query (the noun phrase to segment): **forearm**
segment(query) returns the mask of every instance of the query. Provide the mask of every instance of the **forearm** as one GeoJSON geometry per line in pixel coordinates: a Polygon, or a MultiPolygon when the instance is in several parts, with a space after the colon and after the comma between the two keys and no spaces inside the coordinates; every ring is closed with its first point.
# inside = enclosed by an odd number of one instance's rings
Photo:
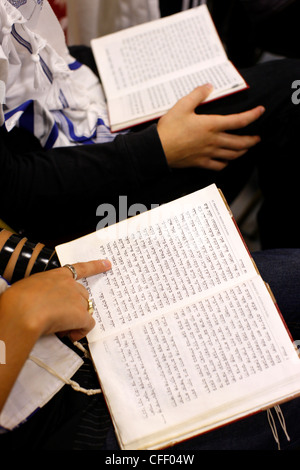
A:
{"type": "Polygon", "coordinates": [[[6,307],[7,303],[10,302],[9,294],[9,289],[0,296],[0,323],[1,341],[3,341],[5,345],[6,357],[6,363],[0,366],[0,412],[30,352],[39,336],[39,331],[37,327],[30,323],[30,316],[17,317],[10,312],[6,307]]]}
{"type": "MultiPolygon", "coordinates": [[[[12,307],[14,302],[19,300],[9,287],[0,297],[0,339],[4,342],[6,355],[6,364],[0,367],[0,412],[4,405],[17,377],[40,334],[41,329],[36,322],[32,322],[30,315],[15,315],[16,310],[12,307]]],[[[3,229],[0,233],[0,275],[4,277],[7,281],[13,283],[34,273],[54,268],[59,264],[54,250],[48,248],[44,245],[40,243],[32,244],[26,238],[11,233],[3,229]]]]}
{"type": "MultiPolygon", "coordinates": [[[[58,333],[68,335],[71,341],[77,341],[86,336],[95,325],[95,321],[89,311],[88,306],[89,293],[82,285],[74,280],[73,276],[67,268],[60,268],[44,273],[35,274],[10,286],[0,297],[0,337],[6,347],[6,365],[0,366],[0,411],[20,371],[36,341],[42,336],[58,333]]],[[[78,263],[74,265],[79,279],[108,271],[111,267],[110,263],[105,260],[96,260],[85,263],[78,263]]]]}

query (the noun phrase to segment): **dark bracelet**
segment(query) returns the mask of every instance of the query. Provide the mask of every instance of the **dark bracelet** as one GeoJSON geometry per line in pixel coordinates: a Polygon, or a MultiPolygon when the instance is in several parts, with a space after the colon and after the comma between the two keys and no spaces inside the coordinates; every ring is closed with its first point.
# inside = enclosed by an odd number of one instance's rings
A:
{"type": "Polygon", "coordinates": [[[15,249],[19,243],[23,238],[21,236],[13,234],[8,239],[2,248],[0,252],[0,275],[4,275],[3,274],[15,249]]]}
{"type": "Polygon", "coordinates": [[[18,257],[13,273],[11,281],[11,283],[17,282],[19,280],[24,278],[25,277],[25,273],[29,262],[32,256],[34,250],[37,244],[26,241],[18,257]]]}
{"type": "Polygon", "coordinates": [[[54,253],[54,250],[47,247],[43,247],[38,256],[34,264],[30,274],[34,274],[36,273],[45,271],[54,253]]]}

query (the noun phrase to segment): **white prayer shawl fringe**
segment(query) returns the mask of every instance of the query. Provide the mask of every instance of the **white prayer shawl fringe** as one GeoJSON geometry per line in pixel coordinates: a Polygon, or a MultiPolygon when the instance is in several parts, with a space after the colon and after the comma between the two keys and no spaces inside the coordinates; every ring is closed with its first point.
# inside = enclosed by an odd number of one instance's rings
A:
{"type": "MultiPolygon", "coordinates": [[[[280,443],[276,425],[271,409],[267,409],[267,415],[270,427],[278,447],[278,450],[280,450],[280,443]]],[[[280,424],[285,434],[288,441],[290,441],[290,438],[288,434],[285,421],[284,416],[281,409],[279,405],[275,405],[277,406],[274,406],[274,411],[275,409],[280,424]]]]}
{"type": "MultiPolygon", "coordinates": [[[[71,386],[74,390],[85,394],[90,396],[92,395],[101,394],[102,392],[100,388],[98,389],[86,389],[82,387],[76,382],[70,379],[66,379],[64,378],[54,370],[42,361],[34,356],[30,354],[29,359],[31,360],[36,364],[44,369],[57,378],[61,380],[66,384],[71,386]]],[[[91,360],[90,352],[86,349],[84,347],[81,343],[77,341],[73,343],[76,347],[84,353],[84,357],[91,360]]]]}
{"type": "Polygon", "coordinates": [[[71,386],[74,391],[80,392],[89,396],[93,395],[100,394],[102,393],[101,389],[86,389],[82,387],[76,382],[71,379],[66,379],[59,374],[53,369],[36,357],[30,354],[29,359],[32,361],[37,365],[44,369],[48,372],[55,377],[59,379],[67,385],[71,386]]]}
{"type": "Polygon", "coordinates": [[[98,79],[89,68],[79,63],[69,55],[63,32],[47,0],[0,0],[0,45],[1,69],[7,68],[7,77],[5,81],[6,93],[4,107],[5,124],[7,131],[11,131],[15,126],[24,127],[35,135],[45,148],[106,142],[112,141],[116,136],[110,132],[108,116],[103,90],[98,79]]]}

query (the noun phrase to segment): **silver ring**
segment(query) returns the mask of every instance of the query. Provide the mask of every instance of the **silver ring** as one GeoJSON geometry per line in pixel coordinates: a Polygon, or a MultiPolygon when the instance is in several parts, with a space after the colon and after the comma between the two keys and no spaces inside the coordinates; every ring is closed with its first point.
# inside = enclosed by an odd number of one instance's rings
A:
{"type": "Polygon", "coordinates": [[[77,273],[73,265],[67,264],[62,267],[68,268],[71,272],[73,276],[73,279],[76,280],[77,280],[77,273]]]}
{"type": "Polygon", "coordinates": [[[93,302],[90,298],[88,301],[88,313],[91,315],[93,315],[94,311],[94,307],[93,302]]]}

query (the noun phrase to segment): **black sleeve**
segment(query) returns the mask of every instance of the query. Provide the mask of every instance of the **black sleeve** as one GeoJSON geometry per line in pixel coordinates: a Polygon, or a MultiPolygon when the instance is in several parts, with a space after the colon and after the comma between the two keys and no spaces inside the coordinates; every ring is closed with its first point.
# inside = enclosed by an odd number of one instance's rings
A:
{"type": "MultiPolygon", "coordinates": [[[[22,231],[28,236],[47,241],[63,237],[68,233],[67,239],[97,229],[96,208],[103,203],[118,204],[119,195],[126,195],[133,199],[149,185],[154,184],[157,178],[168,174],[169,170],[155,125],[149,127],[141,131],[117,136],[112,143],[59,148],[46,151],[38,146],[33,150],[24,152],[13,150],[12,137],[2,128],[0,132],[0,183],[2,191],[0,217],[15,230],[22,231]]],[[[136,202],[142,203],[142,201],[132,199],[136,202]]],[[[14,136],[18,136],[17,129],[14,136]]]]}

